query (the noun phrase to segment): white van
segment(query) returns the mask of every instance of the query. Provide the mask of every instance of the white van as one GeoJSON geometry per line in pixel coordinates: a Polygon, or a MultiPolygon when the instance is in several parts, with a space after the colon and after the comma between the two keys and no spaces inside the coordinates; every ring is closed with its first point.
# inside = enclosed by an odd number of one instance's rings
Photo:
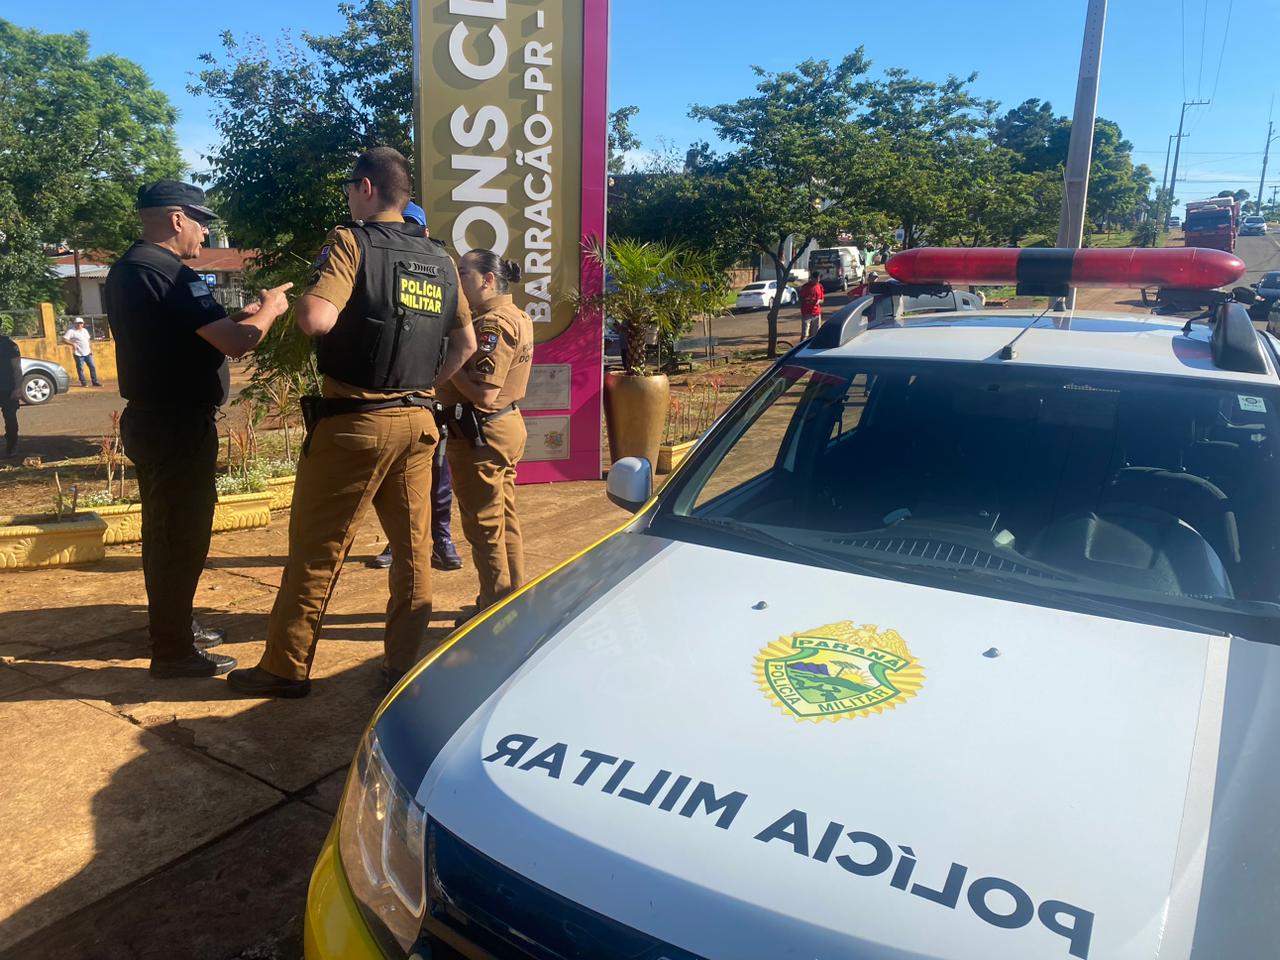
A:
{"type": "Polygon", "coordinates": [[[819,277],[825,290],[829,292],[834,290],[847,291],[849,286],[862,282],[864,271],[860,250],[855,246],[842,246],[816,249],[810,253],[808,264],[810,275],[819,277]]]}

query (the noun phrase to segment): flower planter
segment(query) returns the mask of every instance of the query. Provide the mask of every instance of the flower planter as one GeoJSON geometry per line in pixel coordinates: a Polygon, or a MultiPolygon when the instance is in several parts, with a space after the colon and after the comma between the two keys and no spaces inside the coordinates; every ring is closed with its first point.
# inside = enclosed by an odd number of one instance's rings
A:
{"type": "Polygon", "coordinates": [[[110,546],[137,542],[141,542],[142,516],[140,503],[122,503],[94,508],[95,512],[105,521],[107,529],[104,534],[104,543],[110,546]]]}
{"type": "Polygon", "coordinates": [[[666,474],[672,472],[678,466],[697,443],[696,439],[672,444],[664,443],[659,448],[657,467],[657,472],[666,474]]]}
{"type": "Polygon", "coordinates": [[[669,406],[669,383],[666,375],[636,376],[621,373],[607,372],[604,379],[604,406],[611,461],[615,462],[625,457],[645,457],[652,465],[656,465],[669,406]]]}
{"type": "Polygon", "coordinates": [[[75,519],[59,521],[22,517],[0,517],[0,570],[32,569],[92,562],[105,557],[104,535],[107,525],[97,514],[89,512],[76,515],[75,519]]]}
{"type": "Polygon", "coordinates": [[[294,474],[270,479],[266,481],[267,491],[272,497],[270,505],[271,510],[283,510],[291,507],[293,497],[295,478],[294,474]]]}
{"type": "Polygon", "coordinates": [[[212,527],[212,532],[222,532],[251,529],[268,526],[270,519],[270,513],[273,496],[270,491],[219,496],[215,509],[212,527]]]}

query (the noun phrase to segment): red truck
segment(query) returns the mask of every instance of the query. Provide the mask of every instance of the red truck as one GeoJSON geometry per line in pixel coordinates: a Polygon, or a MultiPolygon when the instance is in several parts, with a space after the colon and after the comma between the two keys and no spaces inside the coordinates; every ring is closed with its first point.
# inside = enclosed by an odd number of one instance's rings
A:
{"type": "Polygon", "coordinates": [[[1184,245],[1188,247],[1203,247],[1235,252],[1235,240],[1240,224],[1240,202],[1230,198],[1221,197],[1187,202],[1183,227],[1185,236],[1184,245]]]}

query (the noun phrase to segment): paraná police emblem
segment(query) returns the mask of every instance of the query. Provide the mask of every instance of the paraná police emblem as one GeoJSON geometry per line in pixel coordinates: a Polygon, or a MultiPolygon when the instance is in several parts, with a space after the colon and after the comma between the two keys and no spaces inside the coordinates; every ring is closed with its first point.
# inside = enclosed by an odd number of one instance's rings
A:
{"type": "Polygon", "coordinates": [[[858,625],[849,620],[785,636],[763,648],[756,658],[755,672],[758,684],[771,702],[799,721],[816,721],[852,718],[896,708],[902,702],[916,695],[924,683],[924,667],[913,657],[904,639],[894,630],[880,631],[876,625],[858,625]]]}

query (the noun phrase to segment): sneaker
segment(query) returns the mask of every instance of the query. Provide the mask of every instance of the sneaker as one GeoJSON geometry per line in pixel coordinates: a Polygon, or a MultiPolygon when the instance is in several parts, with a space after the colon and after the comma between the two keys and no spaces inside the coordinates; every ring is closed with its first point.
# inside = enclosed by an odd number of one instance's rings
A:
{"type": "Polygon", "coordinates": [[[178,660],[151,660],[149,672],[152,677],[158,679],[193,678],[203,678],[219,676],[231,672],[238,664],[234,657],[196,651],[178,660]]]}
{"type": "Polygon", "coordinates": [[[464,565],[452,541],[443,541],[434,545],[432,553],[431,564],[433,568],[446,571],[460,570],[464,565]]]}
{"type": "Polygon", "coordinates": [[[198,650],[205,650],[223,644],[226,639],[226,631],[216,628],[206,627],[193,618],[191,623],[194,640],[194,644],[198,650]]]}
{"type": "Polygon", "coordinates": [[[386,548],[378,555],[366,561],[366,566],[371,568],[382,569],[386,569],[390,567],[392,563],[392,553],[390,543],[386,548]]]}
{"type": "Polygon", "coordinates": [[[251,668],[236,670],[228,676],[228,685],[242,695],[263,698],[275,697],[286,698],[301,698],[309,695],[311,684],[309,679],[295,680],[279,677],[257,666],[251,668]]]}

